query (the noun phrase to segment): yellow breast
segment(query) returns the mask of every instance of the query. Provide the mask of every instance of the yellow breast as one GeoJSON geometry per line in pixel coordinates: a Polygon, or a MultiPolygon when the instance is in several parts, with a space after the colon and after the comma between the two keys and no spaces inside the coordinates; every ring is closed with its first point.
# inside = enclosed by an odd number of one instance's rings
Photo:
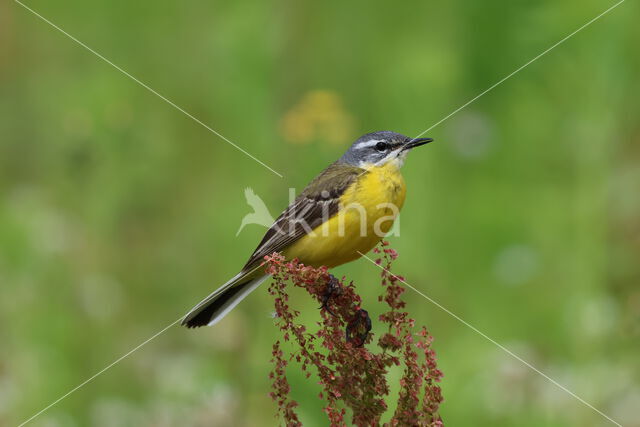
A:
{"type": "Polygon", "coordinates": [[[283,254],[288,258],[297,258],[306,265],[335,267],[358,258],[360,253],[365,253],[372,249],[388,232],[404,203],[406,191],[405,183],[396,162],[389,162],[382,166],[372,166],[350,186],[340,198],[341,205],[337,214],[289,247],[283,254]]]}

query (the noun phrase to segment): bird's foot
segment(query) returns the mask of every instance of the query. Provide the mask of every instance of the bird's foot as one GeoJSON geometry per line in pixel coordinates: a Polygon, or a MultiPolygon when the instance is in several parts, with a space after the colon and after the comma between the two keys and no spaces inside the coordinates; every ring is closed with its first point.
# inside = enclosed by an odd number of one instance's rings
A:
{"type": "Polygon", "coordinates": [[[342,291],[340,287],[338,279],[334,276],[330,274],[330,278],[326,286],[324,293],[321,298],[322,304],[319,308],[325,310],[334,317],[338,316],[330,309],[329,304],[330,298],[340,295],[342,291]]]}
{"type": "Polygon", "coordinates": [[[346,328],[346,341],[351,343],[357,347],[362,347],[364,344],[372,327],[371,320],[366,310],[358,308],[355,313],[353,319],[348,324],[346,328]]]}

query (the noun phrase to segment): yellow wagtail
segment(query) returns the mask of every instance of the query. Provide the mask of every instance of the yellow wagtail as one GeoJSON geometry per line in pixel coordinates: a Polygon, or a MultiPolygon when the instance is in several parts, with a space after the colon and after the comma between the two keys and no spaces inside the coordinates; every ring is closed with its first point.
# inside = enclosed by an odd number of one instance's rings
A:
{"type": "Polygon", "coordinates": [[[197,305],[182,319],[182,324],[188,327],[196,327],[215,324],[261,283],[269,277],[260,266],[265,256],[279,251],[288,259],[297,258],[303,264],[318,267],[323,265],[331,268],[354,260],[373,248],[390,229],[405,200],[406,188],[400,169],[409,151],[413,148],[431,142],[431,138],[412,139],[394,132],[383,131],[366,134],[352,144],[345,154],[318,175],[276,220],[240,272],[197,305]]]}

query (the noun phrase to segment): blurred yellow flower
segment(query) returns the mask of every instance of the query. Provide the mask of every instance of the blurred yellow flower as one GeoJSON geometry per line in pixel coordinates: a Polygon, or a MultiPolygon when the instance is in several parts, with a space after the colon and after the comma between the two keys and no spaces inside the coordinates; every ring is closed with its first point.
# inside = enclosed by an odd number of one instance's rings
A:
{"type": "Polygon", "coordinates": [[[309,92],[294,106],[285,114],[281,122],[281,133],[286,141],[295,144],[305,144],[317,139],[321,139],[333,144],[343,144],[353,136],[353,117],[344,107],[340,96],[336,92],[325,90],[315,90],[309,92]]]}

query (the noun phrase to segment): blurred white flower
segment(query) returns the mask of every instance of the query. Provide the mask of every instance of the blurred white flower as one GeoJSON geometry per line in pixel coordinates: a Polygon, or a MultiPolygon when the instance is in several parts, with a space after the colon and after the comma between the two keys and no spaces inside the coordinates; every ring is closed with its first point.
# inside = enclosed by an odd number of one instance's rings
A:
{"type": "Polygon", "coordinates": [[[611,413],[611,417],[626,427],[640,427],[640,387],[636,386],[635,388],[626,391],[612,406],[611,413]]]}
{"type": "Polygon", "coordinates": [[[145,418],[142,410],[137,408],[135,405],[122,398],[101,398],[93,404],[90,411],[91,425],[95,427],[111,427],[134,426],[140,426],[145,418]]]}
{"type": "Polygon", "coordinates": [[[493,127],[489,119],[484,115],[480,113],[471,111],[466,111],[454,116],[447,125],[447,130],[450,140],[452,149],[461,157],[471,160],[478,159],[487,155],[495,137],[493,127]]]}
{"type": "Polygon", "coordinates": [[[605,334],[613,330],[617,322],[618,314],[618,309],[616,304],[610,297],[603,297],[601,298],[594,298],[586,302],[581,306],[580,315],[580,328],[585,335],[598,336],[605,334]]]}
{"type": "Polygon", "coordinates": [[[122,287],[120,283],[108,277],[95,275],[87,277],[78,284],[77,291],[80,301],[82,307],[89,316],[100,321],[106,321],[117,316],[122,307],[123,298],[122,287]]]}
{"type": "Polygon", "coordinates": [[[520,285],[532,279],[539,270],[539,260],[537,252],[531,247],[526,245],[513,245],[505,248],[498,254],[495,260],[493,270],[497,279],[506,284],[511,285],[520,285]]]}

